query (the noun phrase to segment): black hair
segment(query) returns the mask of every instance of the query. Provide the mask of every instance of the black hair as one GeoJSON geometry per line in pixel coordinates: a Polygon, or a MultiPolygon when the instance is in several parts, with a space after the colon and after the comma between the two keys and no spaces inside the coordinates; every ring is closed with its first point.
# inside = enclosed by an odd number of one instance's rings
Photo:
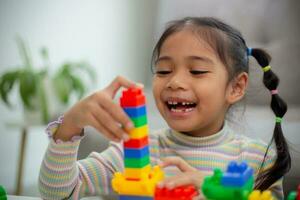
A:
{"type": "MultiPolygon", "coordinates": [[[[170,22],[168,26],[158,41],[153,51],[152,58],[152,73],[155,60],[159,57],[161,48],[165,40],[173,34],[185,29],[189,29],[198,35],[207,42],[215,51],[227,69],[229,76],[229,81],[231,80],[239,74],[243,72],[249,73],[249,56],[253,56],[261,67],[261,68],[266,69],[265,67],[269,66],[271,59],[270,55],[264,50],[257,48],[253,48],[250,53],[242,34],[236,29],[218,19],[210,17],[189,17],[170,22]]],[[[262,162],[259,171],[258,176],[256,180],[255,189],[265,190],[282,177],[291,169],[291,159],[287,143],[282,131],[280,119],[284,116],[287,110],[287,105],[281,97],[277,94],[272,94],[271,107],[276,117],[276,122],[272,138],[268,145],[262,162]],[[269,169],[262,170],[270,147],[274,141],[275,143],[277,156],[274,164],[269,169]]],[[[263,81],[266,88],[271,91],[276,90],[279,84],[279,77],[270,69],[264,70],[263,81]]]]}

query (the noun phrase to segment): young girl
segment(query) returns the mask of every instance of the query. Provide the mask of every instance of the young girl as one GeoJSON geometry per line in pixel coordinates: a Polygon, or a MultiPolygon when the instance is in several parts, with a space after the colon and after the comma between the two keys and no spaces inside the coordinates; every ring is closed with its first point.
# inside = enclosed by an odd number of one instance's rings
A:
{"type": "MultiPolygon", "coordinates": [[[[247,48],[246,44],[240,32],[228,25],[214,18],[186,18],[172,22],[162,35],[153,52],[153,94],[159,111],[170,127],[150,134],[151,165],[159,164],[164,170],[168,177],[157,185],[161,187],[173,188],[181,185],[192,184],[200,188],[204,176],[212,173],[213,169],[217,167],[224,170],[229,161],[246,161],[255,171],[255,188],[261,190],[269,189],[277,199],[283,199],[282,178],[289,170],[291,161],[286,142],[281,129],[281,120],[287,109],[285,102],[279,97],[277,89],[279,81],[269,65],[270,57],[264,50],[247,48]],[[230,107],[243,98],[248,84],[248,64],[250,56],[254,57],[262,68],[264,75],[263,82],[272,95],[271,107],[275,114],[276,119],[274,133],[271,141],[268,145],[261,141],[243,136],[233,131],[226,122],[225,117],[230,107]],[[275,150],[270,147],[274,140],[275,150]]],[[[61,199],[68,198],[77,199],[83,196],[112,192],[111,181],[114,172],[123,170],[123,153],[121,141],[128,140],[127,131],[133,128],[133,124],[119,105],[114,103],[113,99],[117,91],[122,87],[140,87],[136,84],[122,77],[117,77],[110,85],[77,103],[57,121],[49,124],[47,131],[51,135],[51,140],[44,158],[41,168],[39,180],[39,188],[43,199],[61,199]],[[112,141],[109,148],[101,153],[92,152],[87,159],[77,161],[76,157],[80,141],[83,136],[84,126],[92,126],[112,141]]]]}

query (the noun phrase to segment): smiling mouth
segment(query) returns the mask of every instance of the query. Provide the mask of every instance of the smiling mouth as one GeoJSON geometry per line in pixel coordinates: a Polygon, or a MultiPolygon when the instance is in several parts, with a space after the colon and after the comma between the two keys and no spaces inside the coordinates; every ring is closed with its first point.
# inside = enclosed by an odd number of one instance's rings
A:
{"type": "Polygon", "coordinates": [[[171,112],[181,113],[185,113],[193,111],[194,109],[197,105],[195,102],[185,101],[176,101],[172,100],[174,101],[168,100],[170,101],[166,101],[165,103],[168,108],[171,112]]]}

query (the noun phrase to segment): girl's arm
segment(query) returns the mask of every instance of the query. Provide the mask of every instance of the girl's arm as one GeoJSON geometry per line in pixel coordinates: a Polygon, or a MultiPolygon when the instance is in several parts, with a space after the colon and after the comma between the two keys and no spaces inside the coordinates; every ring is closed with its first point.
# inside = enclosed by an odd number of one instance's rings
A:
{"type": "Polygon", "coordinates": [[[39,183],[39,188],[43,199],[57,199],[70,198],[77,199],[82,196],[88,194],[97,194],[110,191],[110,182],[113,172],[122,168],[122,151],[114,144],[110,148],[100,155],[95,154],[84,160],[77,162],[77,153],[80,141],[80,134],[84,127],[89,126],[93,127],[112,141],[119,142],[123,139],[129,138],[127,133],[124,128],[128,130],[134,127],[130,119],[119,105],[113,102],[113,100],[118,90],[122,87],[130,88],[138,86],[133,82],[121,77],[116,77],[107,87],[85,98],[78,102],[65,113],[63,120],[58,121],[60,124],[57,129],[51,132],[55,133],[52,137],[43,161],[40,172],[39,183]]]}
{"type": "Polygon", "coordinates": [[[39,188],[42,199],[78,199],[87,195],[92,195],[107,194],[112,192],[111,184],[110,181],[114,172],[123,170],[123,155],[120,146],[116,143],[111,143],[110,147],[100,154],[98,153],[93,153],[87,158],[83,160],[77,161],[77,153],[80,141],[80,138],[74,138],[73,141],[67,142],[55,142],[52,138],[47,150],[41,167],[39,179],[39,188]]]}

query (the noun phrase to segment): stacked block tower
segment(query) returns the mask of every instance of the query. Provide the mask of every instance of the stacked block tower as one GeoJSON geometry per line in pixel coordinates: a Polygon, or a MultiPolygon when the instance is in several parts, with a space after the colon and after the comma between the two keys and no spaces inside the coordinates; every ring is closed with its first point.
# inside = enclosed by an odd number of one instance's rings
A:
{"type": "Polygon", "coordinates": [[[126,199],[136,200],[153,199],[156,184],[163,179],[164,174],[158,166],[151,167],[150,163],[150,159],[148,137],[148,129],[146,111],[146,100],[141,88],[130,88],[123,91],[120,100],[121,106],[133,122],[135,127],[129,133],[130,139],[126,142],[123,143],[124,153],[124,163],[125,169],[123,173],[119,172],[115,173],[112,182],[112,187],[119,195],[119,200],[128,200],[126,199]]]}

